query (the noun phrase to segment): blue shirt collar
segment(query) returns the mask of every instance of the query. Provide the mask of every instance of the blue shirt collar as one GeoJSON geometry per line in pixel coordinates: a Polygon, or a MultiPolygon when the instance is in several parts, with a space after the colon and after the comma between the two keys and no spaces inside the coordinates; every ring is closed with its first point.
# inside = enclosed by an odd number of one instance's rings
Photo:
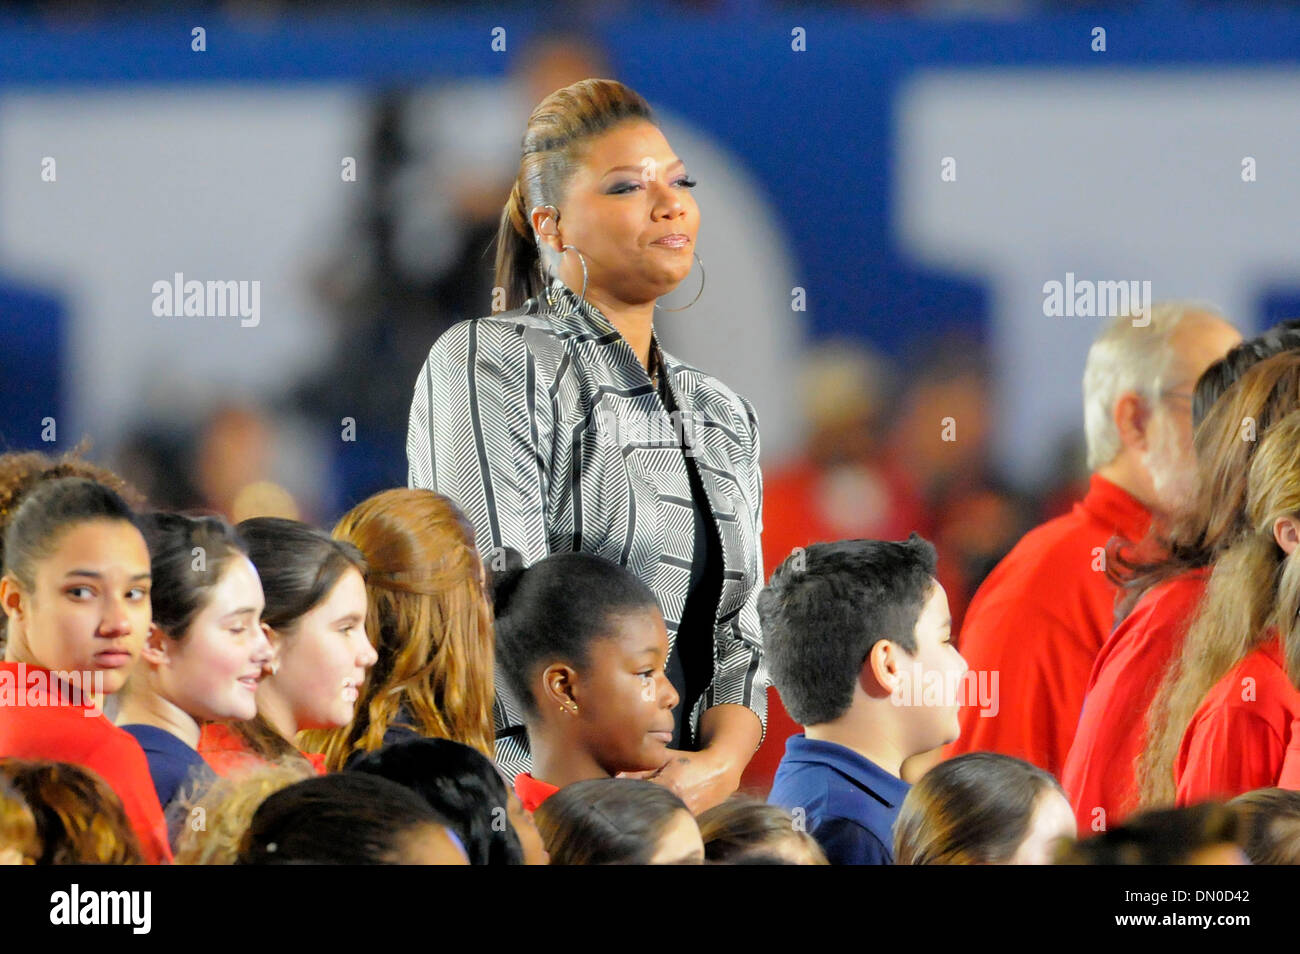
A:
{"type": "Polygon", "coordinates": [[[864,756],[849,748],[834,742],[808,739],[802,732],[787,739],[785,760],[789,762],[802,762],[828,766],[871,794],[878,800],[892,809],[900,806],[910,787],[908,783],[888,772],[864,756]]]}

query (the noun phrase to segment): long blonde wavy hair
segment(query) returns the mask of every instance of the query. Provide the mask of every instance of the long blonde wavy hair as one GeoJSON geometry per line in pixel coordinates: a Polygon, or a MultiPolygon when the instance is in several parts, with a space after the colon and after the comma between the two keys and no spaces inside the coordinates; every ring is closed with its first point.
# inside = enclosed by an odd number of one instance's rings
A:
{"type": "Polygon", "coordinates": [[[1287,673],[1294,684],[1300,674],[1300,626],[1296,626],[1300,602],[1300,548],[1288,555],[1275,540],[1274,527],[1279,518],[1300,517],[1300,409],[1288,414],[1264,433],[1248,470],[1245,512],[1250,529],[1229,546],[1216,561],[1203,600],[1190,625],[1181,650],[1168,670],[1148,713],[1147,742],[1136,771],[1141,809],[1169,806],[1176,799],[1174,768],[1182,738],[1198,706],[1212,687],[1238,663],[1276,633],[1281,637],[1287,673]]]}
{"type": "Polygon", "coordinates": [[[208,786],[183,794],[176,811],[184,814],[185,823],[177,836],[173,863],[181,865],[233,865],[238,854],[239,843],[257,809],[266,798],[289,785],[315,776],[314,769],[300,757],[291,757],[250,768],[219,778],[208,786]]]}
{"type": "Polygon", "coordinates": [[[423,736],[454,740],[493,757],[494,646],[492,613],[484,591],[484,571],[471,525],[449,499],[431,490],[399,488],[377,493],[348,512],[333,530],[334,537],[354,544],[367,558],[368,630],[379,656],[362,689],[352,723],[345,727],[303,734],[308,748],[325,753],[328,768],[339,771],[353,753],[380,749],[385,732],[395,724],[407,725],[423,736]]]}

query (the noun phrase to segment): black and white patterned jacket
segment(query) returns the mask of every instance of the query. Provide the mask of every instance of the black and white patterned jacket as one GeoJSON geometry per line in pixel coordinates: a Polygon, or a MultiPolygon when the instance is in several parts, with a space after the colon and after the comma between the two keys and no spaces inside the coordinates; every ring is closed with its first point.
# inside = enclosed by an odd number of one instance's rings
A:
{"type": "MultiPolygon", "coordinates": [[[[517,310],[455,324],[437,339],[416,383],[407,438],[410,487],[435,489],[455,502],[474,526],[481,555],[503,545],[518,549],[528,566],[549,553],[580,550],[600,555],[630,568],[657,596],[672,646],[688,590],[694,538],[691,490],[682,447],[691,447],[720,533],[724,570],[715,624],[712,683],[690,717],[692,737],[697,737],[699,716],[706,708],[731,702],[751,708],[765,725],[767,676],[755,599],[764,581],[760,544],[762,492],[758,422],[752,405],[720,381],[659,350],[681,415],[674,423],[631,346],[598,310],[556,279],[547,294],[548,308],[532,298],[517,310]]],[[[510,775],[531,768],[520,708],[498,676],[496,709],[498,761],[510,775]]]]}

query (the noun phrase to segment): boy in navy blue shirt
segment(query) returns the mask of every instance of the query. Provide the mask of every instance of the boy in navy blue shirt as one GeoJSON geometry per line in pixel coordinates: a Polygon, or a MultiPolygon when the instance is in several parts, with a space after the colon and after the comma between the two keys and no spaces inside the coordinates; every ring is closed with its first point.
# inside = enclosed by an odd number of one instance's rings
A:
{"type": "Polygon", "coordinates": [[[779,566],[757,600],[772,680],[788,712],[806,731],[789,739],[768,801],[791,810],[821,845],[832,864],[892,864],[892,827],[909,786],[899,777],[903,761],[958,738],[958,697],[967,666],[951,641],[951,620],[945,592],[934,577],[936,556],[932,545],[914,533],[906,542],[848,540],[799,548],[779,566]]]}

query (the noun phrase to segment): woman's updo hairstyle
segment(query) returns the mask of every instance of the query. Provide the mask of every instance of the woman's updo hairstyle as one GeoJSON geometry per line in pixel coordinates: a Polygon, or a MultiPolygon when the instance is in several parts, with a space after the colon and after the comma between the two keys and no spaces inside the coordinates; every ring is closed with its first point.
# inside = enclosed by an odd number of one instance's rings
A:
{"type": "Polygon", "coordinates": [[[505,311],[517,308],[526,300],[545,293],[539,268],[539,248],[531,221],[531,209],[549,204],[559,209],[586,142],[629,119],[655,121],[648,103],[638,94],[618,81],[606,79],[585,79],[549,94],[531,113],[523,140],[519,171],[501,215],[498,233],[494,284],[505,291],[505,311]]]}

